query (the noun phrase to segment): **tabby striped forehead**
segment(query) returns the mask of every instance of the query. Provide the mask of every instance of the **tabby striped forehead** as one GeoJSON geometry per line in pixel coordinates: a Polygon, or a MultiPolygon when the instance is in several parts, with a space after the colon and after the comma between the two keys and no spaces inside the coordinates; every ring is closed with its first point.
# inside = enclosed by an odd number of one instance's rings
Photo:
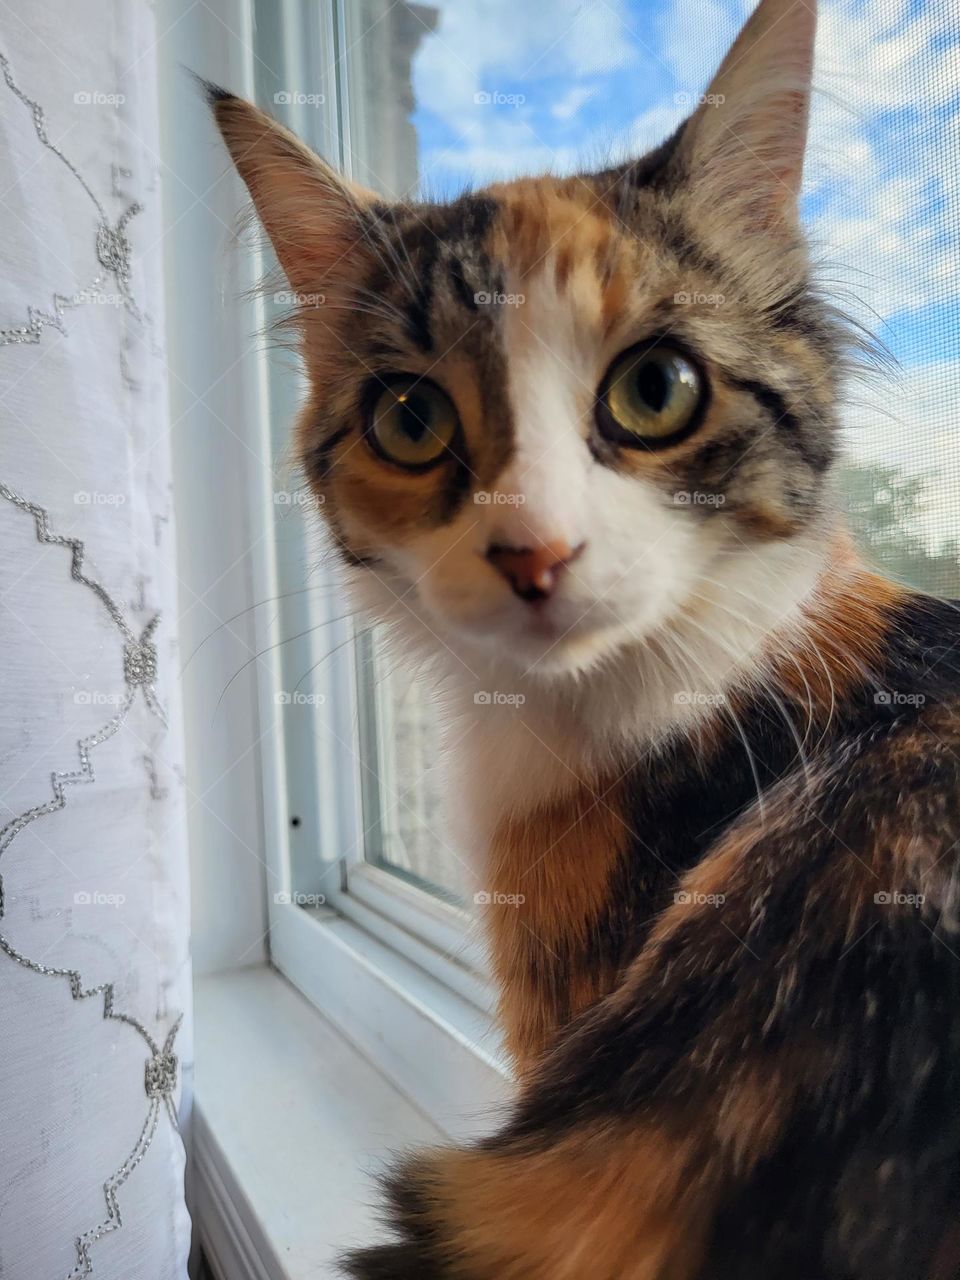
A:
{"type": "Polygon", "coordinates": [[[648,511],[671,493],[700,491],[712,497],[689,517],[735,525],[760,539],[783,539],[808,526],[820,513],[824,474],[832,458],[837,384],[848,347],[844,327],[813,288],[798,215],[814,53],[815,5],[786,0],[761,0],[692,115],[660,147],[625,164],[568,178],[540,177],[499,184],[446,203],[392,203],[342,177],[280,124],[228,92],[207,86],[216,120],[298,302],[295,311],[313,394],[297,434],[301,457],[331,521],[354,558],[454,524],[472,492],[493,487],[518,456],[531,476],[555,437],[563,440],[563,463],[539,489],[541,505],[590,468],[589,507],[610,514],[598,538],[630,515],[623,477],[638,479],[648,511]],[[703,388],[690,429],[650,447],[597,428],[599,389],[617,354],[640,344],[677,347],[703,388]],[[403,471],[373,449],[363,414],[376,387],[397,373],[436,383],[453,403],[459,428],[440,466],[403,471]]]}
{"type": "Polygon", "coordinates": [[[585,466],[600,465],[648,479],[665,492],[703,491],[716,496],[696,513],[705,518],[721,513],[762,538],[794,534],[818,509],[823,474],[834,453],[829,423],[836,381],[833,332],[806,280],[803,258],[795,246],[764,263],[760,248],[745,270],[734,237],[702,236],[681,191],[669,185],[651,160],[588,177],[530,179],[499,185],[445,205],[373,206],[364,212],[364,229],[338,306],[305,316],[306,350],[316,373],[317,399],[301,426],[301,444],[310,480],[327,495],[328,513],[343,528],[366,529],[371,547],[347,544],[361,556],[377,543],[452,521],[473,492],[493,489],[522,437],[528,415],[511,390],[511,364],[536,351],[544,379],[568,380],[577,403],[585,466]],[[609,362],[624,348],[646,340],[678,347],[693,357],[704,373],[709,403],[702,426],[689,439],[664,451],[619,449],[598,438],[592,416],[597,389],[609,362]],[[364,392],[397,371],[432,380],[452,397],[462,424],[462,437],[444,465],[424,476],[398,472],[362,444],[364,392]]]}

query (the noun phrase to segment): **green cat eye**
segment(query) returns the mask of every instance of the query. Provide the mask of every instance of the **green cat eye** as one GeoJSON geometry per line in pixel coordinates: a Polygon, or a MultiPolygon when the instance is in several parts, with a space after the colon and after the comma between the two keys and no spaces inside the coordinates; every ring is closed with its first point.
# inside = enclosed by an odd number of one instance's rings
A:
{"type": "Polygon", "coordinates": [[[677,349],[658,343],[657,345],[643,344],[628,349],[614,360],[601,384],[597,405],[597,425],[602,434],[612,441],[629,446],[656,447],[675,442],[698,425],[704,394],[704,386],[700,373],[690,359],[677,349]]]}
{"type": "Polygon", "coordinates": [[[367,424],[367,437],[375,451],[386,460],[411,470],[423,470],[437,464],[446,455],[458,429],[459,422],[456,410],[449,396],[435,383],[416,375],[399,374],[378,382],[372,401],[367,424]]]}

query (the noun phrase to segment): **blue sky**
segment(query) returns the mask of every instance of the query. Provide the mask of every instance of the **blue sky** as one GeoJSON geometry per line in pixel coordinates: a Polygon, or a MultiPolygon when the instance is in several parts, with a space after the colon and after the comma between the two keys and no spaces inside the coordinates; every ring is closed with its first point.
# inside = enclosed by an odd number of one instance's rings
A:
{"type": "MultiPolygon", "coordinates": [[[[957,0],[820,0],[817,66],[802,210],[825,278],[845,309],[881,339],[899,364],[899,370],[853,386],[843,412],[853,455],[943,476],[927,487],[926,533],[933,544],[960,526],[960,4],[957,0]]],[[[753,4],[751,0],[436,0],[440,23],[418,49],[413,69],[422,187],[427,195],[448,195],[490,179],[526,172],[574,170],[655,146],[687,113],[691,95],[701,93],[753,4]]]]}
{"type": "MultiPolygon", "coordinates": [[[[422,44],[413,69],[423,188],[430,194],[447,195],[487,179],[549,168],[561,172],[653,146],[686,114],[690,95],[700,92],[751,6],[748,0],[564,0],[548,5],[539,0],[450,0],[442,5],[439,26],[422,44]]],[[[960,31],[946,11],[957,6],[912,0],[823,0],[817,81],[804,211],[819,251],[844,284],[843,295],[860,320],[871,325],[905,366],[960,360],[958,193],[960,154],[960,31]],[[940,170],[952,144],[955,168],[945,176],[940,170]]]]}

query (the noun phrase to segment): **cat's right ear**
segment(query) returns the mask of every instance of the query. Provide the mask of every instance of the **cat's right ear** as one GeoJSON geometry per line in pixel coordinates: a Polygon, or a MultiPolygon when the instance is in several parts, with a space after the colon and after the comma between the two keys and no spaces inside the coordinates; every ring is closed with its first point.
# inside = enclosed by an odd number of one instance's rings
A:
{"type": "Polygon", "coordinates": [[[306,292],[322,288],[339,266],[341,272],[347,272],[353,255],[363,243],[367,215],[376,204],[384,204],[374,192],[346,180],[284,127],[254,105],[206,82],[201,83],[218,127],[234,163],[249,192],[259,218],[270,239],[284,273],[294,290],[306,292]]]}
{"type": "Polygon", "coordinates": [[[760,0],[720,67],[699,106],[677,137],[675,162],[679,161],[687,185],[704,203],[704,216],[721,215],[740,222],[742,230],[771,230],[796,221],[808,124],[818,0],[760,0]]]}

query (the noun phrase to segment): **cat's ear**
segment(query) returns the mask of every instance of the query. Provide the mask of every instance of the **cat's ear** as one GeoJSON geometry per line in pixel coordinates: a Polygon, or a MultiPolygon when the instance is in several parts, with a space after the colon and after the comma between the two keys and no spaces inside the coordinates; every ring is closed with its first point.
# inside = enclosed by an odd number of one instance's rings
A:
{"type": "Polygon", "coordinates": [[[679,138],[676,155],[688,186],[719,214],[729,210],[756,229],[776,230],[778,225],[792,224],[796,217],[807,134],[816,25],[816,0],[761,0],[722,63],[694,115],[688,120],[679,138]]]}
{"type": "Polygon", "coordinates": [[[364,239],[365,215],[376,205],[385,204],[375,193],[345,179],[288,130],[252,104],[206,82],[203,86],[219,129],[235,165],[250,194],[258,216],[271,241],[285,275],[294,289],[308,291],[324,284],[338,265],[345,273],[364,239]]]}

